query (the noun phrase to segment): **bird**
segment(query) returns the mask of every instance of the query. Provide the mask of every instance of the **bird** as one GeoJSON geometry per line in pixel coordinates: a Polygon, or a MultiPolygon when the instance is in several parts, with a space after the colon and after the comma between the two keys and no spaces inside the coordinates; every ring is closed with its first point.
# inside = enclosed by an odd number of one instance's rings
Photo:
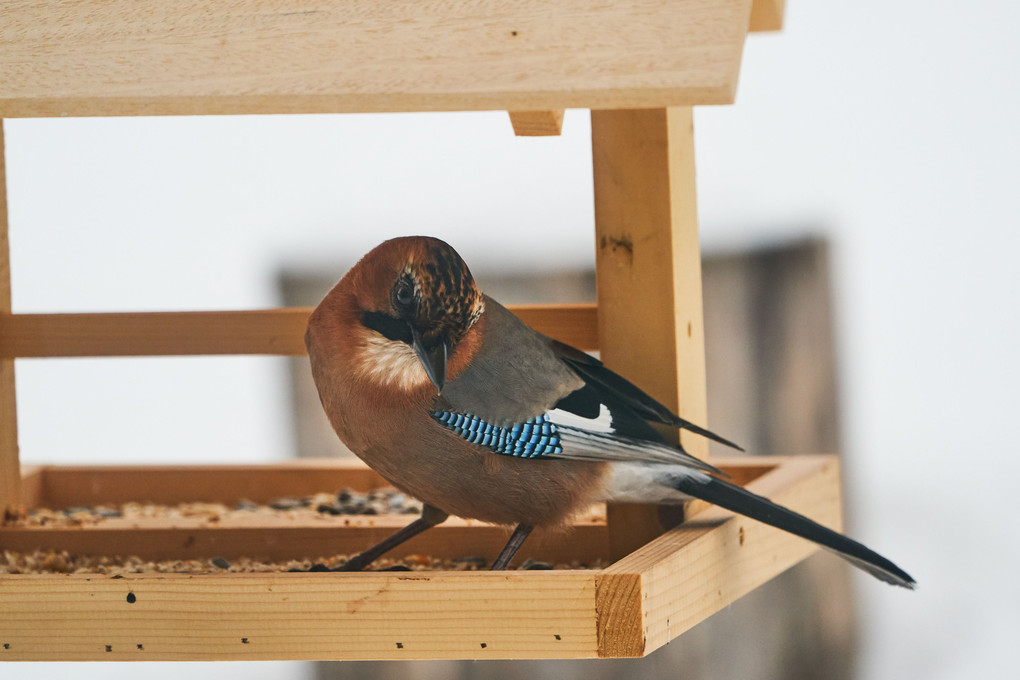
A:
{"type": "Polygon", "coordinates": [[[305,337],[311,370],[323,409],[340,440],[393,486],[423,502],[421,516],[383,541],[348,560],[342,570],[359,571],[390,549],[455,515],[515,528],[491,568],[505,570],[534,527],[558,528],[596,501],[676,504],[701,499],[814,542],[885,582],[913,590],[917,582],[897,565],[858,542],[728,481],[725,473],[686,452],[676,441],[666,441],[660,429],[685,430],[741,450],[735,443],[682,418],[591,355],[537,332],[478,288],[466,263],[449,244],[431,236],[390,238],[370,251],[340,279],[311,313],[305,337]]]}

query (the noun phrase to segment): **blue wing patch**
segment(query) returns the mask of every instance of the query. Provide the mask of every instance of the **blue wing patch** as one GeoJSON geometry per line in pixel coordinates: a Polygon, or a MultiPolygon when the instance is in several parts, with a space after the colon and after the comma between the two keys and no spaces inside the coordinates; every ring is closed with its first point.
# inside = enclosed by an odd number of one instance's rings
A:
{"type": "Polygon", "coordinates": [[[449,411],[431,411],[430,414],[433,419],[468,442],[486,447],[498,454],[526,458],[540,458],[562,453],[563,449],[557,426],[550,421],[546,413],[530,420],[507,427],[496,426],[486,422],[477,416],[449,411]]]}

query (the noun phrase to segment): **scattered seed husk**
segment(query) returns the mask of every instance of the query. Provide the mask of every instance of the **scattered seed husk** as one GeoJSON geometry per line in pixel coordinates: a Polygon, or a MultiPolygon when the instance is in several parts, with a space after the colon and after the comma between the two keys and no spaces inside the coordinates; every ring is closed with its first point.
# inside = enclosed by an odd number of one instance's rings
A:
{"type": "MultiPolygon", "coordinates": [[[[350,558],[346,555],[297,559],[278,562],[262,561],[244,557],[228,560],[222,557],[207,559],[183,559],[151,561],[134,556],[129,557],[76,555],[65,551],[43,550],[26,553],[4,550],[0,562],[0,574],[96,574],[119,578],[136,574],[165,574],[169,573],[192,574],[307,572],[338,571],[350,558]]],[[[399,558],[380,558],[371,565],[369,571],[481,571],[488,567],[483,557],[461,557],[448,559],[412,554],[399,558]]],[[[577,561],[553,565],[549,563],[525,560],[518,569],[599,569],[607,566],[600,561],[590,564],[583,564],[577,561]]]]}

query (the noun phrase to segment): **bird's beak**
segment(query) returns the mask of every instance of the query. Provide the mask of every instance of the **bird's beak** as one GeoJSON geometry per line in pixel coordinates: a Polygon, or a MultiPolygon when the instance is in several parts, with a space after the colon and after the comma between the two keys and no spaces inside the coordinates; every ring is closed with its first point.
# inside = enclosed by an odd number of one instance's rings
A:
{"type": "Polygon", "coordinates": [[[427,375],[436,388],[441,393],[445,384],[446,376],[447,352],[447,343],[445,339],[441,339],[433,349],[427,349],[419,332],[415,327],[411,325],[412,340],[412,346],[427,375]]]}

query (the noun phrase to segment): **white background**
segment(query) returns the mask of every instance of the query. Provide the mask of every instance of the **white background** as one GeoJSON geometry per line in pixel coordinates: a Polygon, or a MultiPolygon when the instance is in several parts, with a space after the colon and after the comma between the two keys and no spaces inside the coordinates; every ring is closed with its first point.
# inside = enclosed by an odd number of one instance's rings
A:
{"type": "MultiPolygon", "coordinates": [[[[1020,247],[1020,46],[1020,5],[1010,2],[790,0],[784,33],[749,38],[736,106],[696,111],[700,212],[705,248],[735,247],[808,233],[825,235],[834,242],[848,516],[856,536],[892,557],[920,580],[920,590],[909,594],[860,577],[864,630],[860,678],[985,678],[1010,676],[1020,629],[1020,549],[1013,502],[1020,466],[1015,433],[1020,394],[1020,276],[1015,258],[1020,247]]],[[[424,232],[450,240],[475,270],[590,266],[594,259],[589,130],[586,112],[569,112],[560,139],[515,139],[505,114],[11,120],[6,122],[14,304],[16,312],[259,308],[276,305],[275,277],[280,267],[346,262],[389,236],[424,232]]],[[[282,360],[261,358],[18,361],[19,425],[24,462],[267,461],[290,456],[289,406],[282,360]]],[[[147,677],[302,678],[308,668],[298,664],[156,665],[144,668],[147,677]]],[[[4,678],[133,677],[143,670],[128,665],[6,664],[4,678]]]]}

